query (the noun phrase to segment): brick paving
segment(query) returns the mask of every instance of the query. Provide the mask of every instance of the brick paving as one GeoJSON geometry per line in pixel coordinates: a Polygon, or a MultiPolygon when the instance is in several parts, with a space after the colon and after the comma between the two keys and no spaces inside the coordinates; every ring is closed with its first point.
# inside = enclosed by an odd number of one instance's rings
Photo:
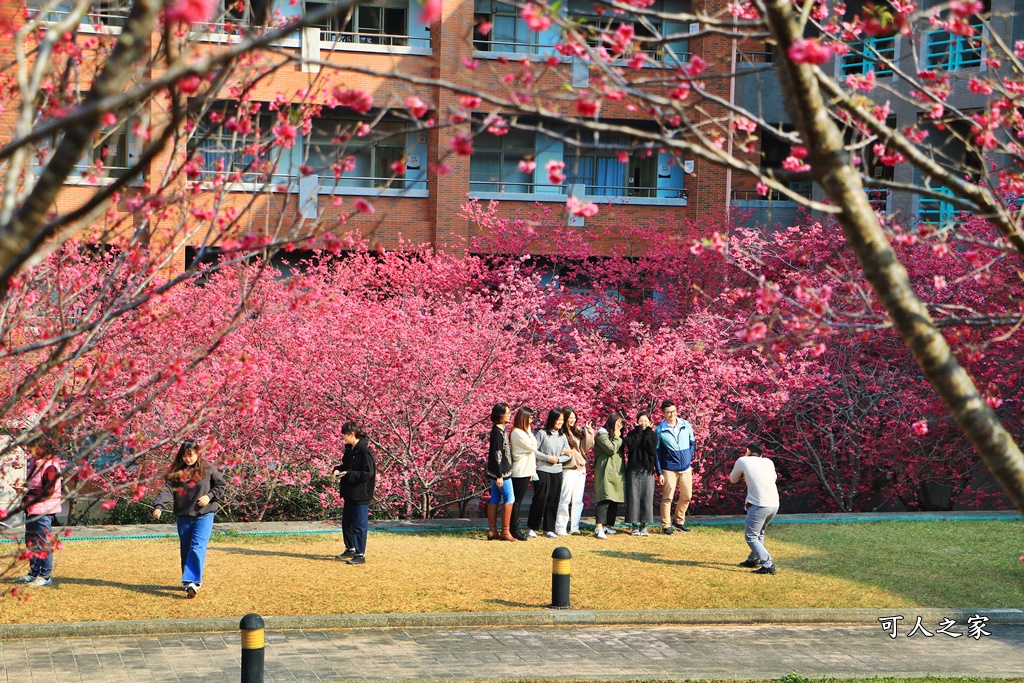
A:
{"type": "MultiPolygon", "coordinates": [[[[330,681],[359,681],[561,679],[740,679],[780,677],[794,670],[803,676],[964,675],[1024,679],[1024,625],[990,625],[980,639],[942,635],[906,637],[915,620],[908,612],[896,640],[889,637],[880,626],[797,626],[647,627],[571,626],[426,629],[375,629],[267,632],[266,683],[330,681]]],[[[238,683],[240,639],[236,632],[194,635],[0,640],[0,683],[238,683]]],[[[963,624],[949,630],[964,633],[963,624]]],[[[934,634],[936,625],[925,624],[934,634]]]]}

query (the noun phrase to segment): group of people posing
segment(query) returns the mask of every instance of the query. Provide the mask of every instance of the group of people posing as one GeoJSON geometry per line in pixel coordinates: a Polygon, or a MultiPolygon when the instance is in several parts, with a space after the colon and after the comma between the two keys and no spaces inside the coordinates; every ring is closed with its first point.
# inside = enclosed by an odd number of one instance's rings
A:
{"type": "MultiPolygon", "coordinates": [[[[580,425],[573,407],[548,411],[543,428],[533,433],[533,412],[524,406],[512,416],[510,406],[500,402],[492,407],[486,474],[491,483],[488,512],[488,540],[522,541],[542,535],[552,538],[579,533],[589,452],[593,451],[594,485],[596,505],[595,537],[602,540],[614,534],[619,505],[626,503],[625,519],[633,536],[649,536],[648,526],[654,522],[655,480],[662,487],[661,510],[661,533],[690,532],[685,521],[693,490],[692,467],[696,441],[691,424],[680,416],[673,400],[664,400],[661,406],[662,420],[656,427],[649,412],[639,412],[632,427],[627,430],[625,415],[613,411],[596,433],[590,423],[580,425]],[[525,533],[519,529],[520,506],[532,481],[533,495],[525,533]]],[[[779,504],[774,464],[763,456],[762,445],[751,442],[729,476],[732,483],[746,482],[746,538],[751,554],[739,565],[763,574],[776,574],[775,564],[764,546],[765,529],[778,512],[779,504]]]]}
{"type": "Polygon", "coordinates": [[[625,521],[631,525],[633,535],[647,536],[652,522],[656,479],[662,488],[661,533],[690,532],[685,523],[687,510],[692,497],[692,465],[696,443],[690,423],[680,417],[673,401],[665,400],[661,409],[663,419],[656,427],[649,413],[640,412],[631,428],[627,428],[625,415],[614,411],[596,432],[590,422],[581,425],[572,407],[549,411],[542,429],[532,432],[533,412],[525,406],[516,412],[510,433],[505,434],[512,410],[503,402],[492,408],[487,476],[492,482],[488,508],[489,538],[516,541],[543,535],[552,538],[579,533],[589,452],[593,451],[596,516],[595,538],[605,539],[614,533],[620,505],[625,504],[625,521]],[[525,533],[519,529],[519,509],[531,481],[533,485],[533,496],[525,533]],[[678,497],[673,514],[672,505],[678,491],[678,497]]]}

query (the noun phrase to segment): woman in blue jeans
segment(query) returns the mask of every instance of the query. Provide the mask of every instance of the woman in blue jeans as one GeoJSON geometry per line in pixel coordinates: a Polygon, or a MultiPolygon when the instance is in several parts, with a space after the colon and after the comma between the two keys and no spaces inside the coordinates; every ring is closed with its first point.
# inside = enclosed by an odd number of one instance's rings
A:
{"type": "Polygon", "coordinates": [[[163,508],[172,502],[180,540],[181,582],[187,598],[194,598],[202,583],[203,571],[208,543],[213,529],[214,514],[219,508],[218,501],[222,498],[225,487],[224,479],[215,466],[202,458],[198,444],[193,440],[184,440],[180,447],[165,478],[165,482],[157,496],[153,513],[154,519],[160,520],[163,508]]]}

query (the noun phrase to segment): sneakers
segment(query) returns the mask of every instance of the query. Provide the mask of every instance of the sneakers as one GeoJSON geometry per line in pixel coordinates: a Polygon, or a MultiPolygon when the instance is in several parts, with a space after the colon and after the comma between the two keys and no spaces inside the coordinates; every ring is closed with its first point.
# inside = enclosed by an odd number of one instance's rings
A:
{"type": "Polygon", "coordinates": [[[630,535],[633,536],[639,537],[641,535],[639,527],[633,527],[630,535]]]}
{"type": "Polygon", "coordinates": [[[575,529],[570,532],[571,535],[581,535],[581,531],[579,529],[575,529]]]}
{"type": "Polygon", "coordinates": [[[547,531],[549,532],[545,532],[544,536],[547,538],[558,538],[558,536],[555,532],[547,531]]]}
{"type": "Polygon", "coordinates": [[[613,527],[609,526],[608,526],[604,528],[606,535],[615,535],[618,533],[613,527]]]}
{"type": "Polygon", "coordinates": [[[365,554],[355,554],[352,558],[347,561],[347,564],[352,565],[361,565],[366,563],[365,554]]]}
{"type": "Polygon", "coordinates": [[[38,576],[40,577],[36,577],[31,581],[26,584],[32,587],[38,587],[49,586],[53,583],[51,577],[46,577],[38,576]]]}
{"type": "Polygon", "coordinates": [[[647,528],[643,526],[640,530],[639,536],[646,537],[650,536],[650,534],[647,528]]]}
{"type": "Polygon", "coordinates": [[[670,536],[674,534],[674,529],[671,527],[662,527],[662,534],[670,536]]]}
{"type": "Polygon", "coordinates": [[[33,582],[39,578],[35,575],[29,574],[19,578],[15,580],[15,584],[29,584],[33,582]]]}
{"type": "Polygon", "coordinates": [[[690,533],[691,529],[687,528],[684,523],[683,525],[673,523],[672,527],[676,530],[685,533],[690,533]]]}
{"type": "Polygon", "coordinates": [[[528,529],[526,533],[526,537],[529,538],[537,538],[537,533],[532,529],[528,529]]]}
{"type": "Polygon", "coordinates": [[[346,549],[343,553],[336,556],[335,559],[340,561],[344,561],[352,558],[356,554],[354,549],[346,549]]]}
{"type": "Polygon", "coordinates": [[[761,567],[761,563],[759,559],[750,559],[740,562],[738,566],[755,569],[761,567]]]}
{"type": "Polygon", "coordinates": [[[568,533],[562,530],[561,530],[557,532],[556,533],[557,537],[563,537],[568,535],[568,533]]]}
{"type": "Polygon", "coordinates": [[[599,530],[595,530],[594,536],[598,539],[603,540],[607,539],[606,532],[603,528],[599,530]]]}
{"type": "Polygon", "coordinates": [[[188,583],[185,587],[185,594],[187,599],[191,599],[196,597],[198,589],[198,586],[194,583],[188,583]]]}
{"type": "Polygon", "coordinates": [[[755,574],[762,574],[775,575],[777,572],[775,565],[769,566],[762,566],[751,573],[755,574]]]}

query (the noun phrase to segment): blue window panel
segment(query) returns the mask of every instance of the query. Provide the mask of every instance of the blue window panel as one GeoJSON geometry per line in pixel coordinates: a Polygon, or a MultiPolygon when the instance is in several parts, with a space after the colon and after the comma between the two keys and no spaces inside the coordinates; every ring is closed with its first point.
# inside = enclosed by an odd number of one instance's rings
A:
{"type": "Polygon", "coordinates": [[[925,61],[926,67],[930,69],[953,71],[963,69],[980,67],[981,63],[983,46],[981,33],[983,25],[975,24],[976,35],[969,38],[958,36],[946,31],[934,31],[926,35],[925,61]]]}
{"type": "MultiPolygon", "coordinates": [[[[936,198],[926,197],[920,197],[918,205],[918,218],[923,223],[938,225],[945,225],[951,223],[956,217],[959,214],[951,203],[936,198]]],[[[938,188],[942,194],[950,195],[952,193],[946,188],[938,188]]]]}
{"type": "Polygon", "coordinates": [[[858,74],[864,74],[874,70],[877,76],[891,76],[893,72],[884,60],[895,62],[895,48],[896,44],[894,36],[884,38],[871,38],[850,44],[851,51],[842,57],[840,64],[840,76],[846,76],[858,74]]]}

